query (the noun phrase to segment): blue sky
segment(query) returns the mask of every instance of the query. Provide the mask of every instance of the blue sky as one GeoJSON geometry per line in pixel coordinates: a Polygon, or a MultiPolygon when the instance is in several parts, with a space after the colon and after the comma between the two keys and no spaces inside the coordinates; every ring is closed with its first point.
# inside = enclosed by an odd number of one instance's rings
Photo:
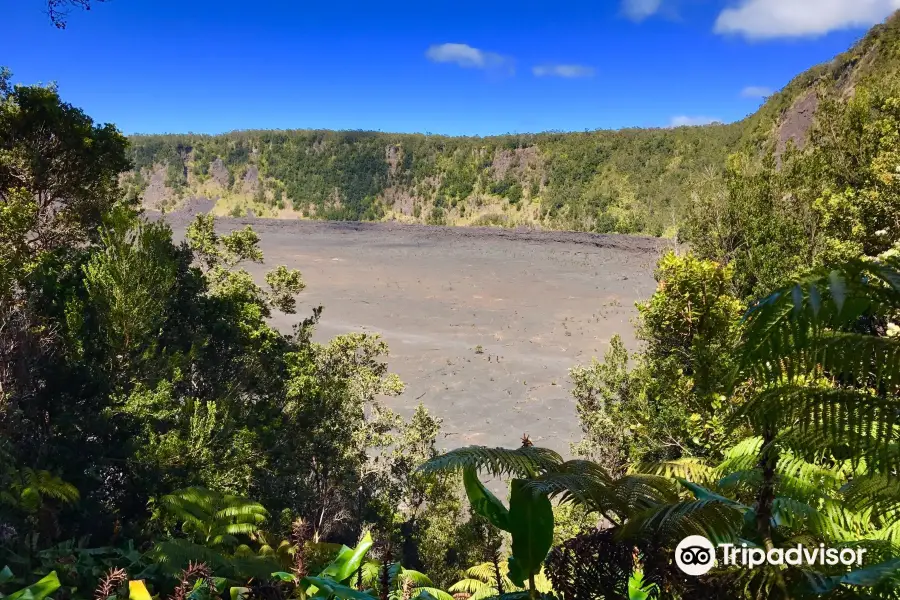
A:
{"type": "Polygon", "coordinates": [[[515,132],[658,126],[741,119],[758,107],[765,92],[778,89],[803,70],[848,48],[869,27],[900,7],[900,0],[492,0],[416,0],[304,2],[293,0],[111,0],[86,12],[72,11],[67,30],[57,30],[49,23],[41,0],[1,0],[0,63],[12,69],[16,83],[58,82],[62,96],[101,122],[114,122],[124,133],[194,132],[211,133],[250,128],[325,128],[482,135],[515,132]]]}

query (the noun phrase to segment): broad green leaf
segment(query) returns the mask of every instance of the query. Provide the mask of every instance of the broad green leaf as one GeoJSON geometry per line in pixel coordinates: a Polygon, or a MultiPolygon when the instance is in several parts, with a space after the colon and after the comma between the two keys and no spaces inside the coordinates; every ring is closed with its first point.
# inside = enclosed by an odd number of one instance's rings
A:
{"type": "Polygon", "coordinates": [[[6,583],[14,578],[14,575],[8,566],[5,566],[0,572],[0,584],[6,583]]]}
{"type": "Polygon", "coordinates": [[[852,571],[846,575],[826,576],[816,573],[808,573],[807,577],[813,590],[819,594],[826,594],[845,584],[853,586],[872,587],[890,581],[895,581],[900,575],[900,559],[893,559],[888,561],[852,571]]]}
{"type": "Polygon", "coordinates": [[[846,287],[842,276],[839,271],[835,270],[830,272],[829,277],[831,293],[839,314],[842,310],[846,297],[846,287]]]}
{"type": "Polygon", "coordinates": [[[425,600],[454,600],[452,595],[440,589],[431,587],[418,587],[413,589],[412,594],[412,600],[418,599],[425,600]]]}
{"type": "Polygon", "coordinates": [[[552,505],[546,494],[535,494],[526,488],[527,480],[515,479],[511,483],[511,490],[509,516],[509,530],[512,535],[512,555],[508,562],[510,579],[521,588],[528,576],[539,573],[543,562],[552,545],[554,526],[552,505]]]}
{"type": "Polygon", "coordinates": [[[367,532],[356,548],[350,549],[344,545],[335,560],[322,571],[319,576],[326,576],[338,582],[342,582],[350,578],[359,568],[366,554],[373,545],[373,541],[371,535],[367,532]]]}
{"type": "Polygon", "coordinates": [[[42,600],[60,588],[60,583],[56,571],[53,571],[35,583],[12,594],[7,596],[5,600],[42,600]]]}
{"type": "Polygon", "coordinates": [[[319,598],[328,598],[334,596],[342,600],[376,600],[374,596],[364,592],[356,590],[327,578],[309,576],[302,579],[301,583],[309,586],[308,589],[318,589],[312,595],[319,598]]]}
{"type": "Polygon", "coordinates": [[[296,582],[296,576],[291,573],[280,571],[274,572],[270,575],[276,580],[284,582],[296,582]]]}
{"type": "Polygon", "coordinates": [[[230,600],[243,600],[249,596],[250,590],[248,587],[230,587],[230,600]]]}
{"type": "Polygon", "coordinates": [[[143,580],[129,580],[129,600],[152,600],[151,596],[145,585],[143,580]]]}
{"type": "Polygon", "coordinates": [[[505,531],[511,531],[509,527],[509,510],[481,483],[474,468],[464,469],[463,480],[468,498],[473,510],[478,514],[486,518],[494,526],[505,531]]]}

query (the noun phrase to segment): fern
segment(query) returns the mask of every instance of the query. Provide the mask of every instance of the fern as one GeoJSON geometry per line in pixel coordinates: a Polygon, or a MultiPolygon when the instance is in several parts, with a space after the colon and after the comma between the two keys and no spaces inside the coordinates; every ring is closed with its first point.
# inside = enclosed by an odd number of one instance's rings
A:
{"type": "Polygon", "coordinates": [[[845,262],[840,269],[813,273],[772,294],[748,310],[736,381],[754,381],[760,390],[740,410],[737,418],[746,418],[759,429],[767,427],[780,431],[780,443],[802,455],[814,454],[829,449],[851,455],[857,462],[865,460],[870,468],[889,473],[899,458],[900,425],[895,407],[900,384],[900,340],[872,334],[873,326],[886,316],[895,315],[900,311],[900,274],[896,264],[867,260],[845,262]]]}
{"type": "Polygon", "coordinates": [[[453,450],[426,462],[421,468],[424,472],[451,471],[459,471],[472,468],[496,477],[511,476],[522,478],[534,477],[555,470],[563,463],[561,456],[550,449],[531,446],[524,446],[512,450],[503,448],[491,448],[480,446],[470,446],[453,450]]]}

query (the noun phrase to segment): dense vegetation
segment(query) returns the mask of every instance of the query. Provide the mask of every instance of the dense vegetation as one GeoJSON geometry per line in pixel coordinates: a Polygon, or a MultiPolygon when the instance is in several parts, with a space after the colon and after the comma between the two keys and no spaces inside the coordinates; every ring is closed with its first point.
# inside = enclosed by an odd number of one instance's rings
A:
{"type": "Polygon", "coordinates": [[[800,149],[780,135],[781,121],[764,126],[774,135],[743,145],[748,130],[731,127],[464,140],[360,133],[264,132],[217,137],[152,137],[130,145],[113,126],[99,126],[50,87],[10,85],[9,71],[0,72],[0,565],[0,589],[12,600],[169,597],[178,600],[299,598],[465,600],[491,598],[628,599],[897,598],[900,594],[900,424],[897,417],[900,353],[900,91],[894,71],[872,67],[893,58],[895,19],[835,64],[860,64],[852,89],[834,84],[835,69],[815,75],[817,111],[800,149]],[[429,219],[445,219],[480,194],[540,206],[542,220],[583,219],[584,228],[626,230],[622,223],[663,224],[654,204],[665,200],[682,212],[691,251],[664,255],[657,266],[658,290],[639,309],[640,352],[632,355],[615,339],[603,360],[571,369],[583,437],[568,460],[525,439],[517,449],[467,447],[441,454],[436,445],[441,423],[420,406],[407,421],[385,409],[378,398],[402,392],[402,383],[385,369],[386,344],[375,336],[351,333],[322,344],[311,341],[322,307],[300,318],[291,335],[276,331],[266,321],[276,311],[293,314],[305,285],[299,272],[276,266],[259,286],[240,265],[264,260],[251,227],[219,236],[212,216],[199,216],[178,244],[166,223],[147,219],[136,208],[149,174],[186,193],[203,184],[257,194],[259,203],[296,201],[319,216],[379,218],[386,188],[402,184],[433,196],[429,219]],[[689,533],[772,552],[802,544],[865,551],[864,565],[769,565],[752,570],[719,565],[703,577],[687,577],[673,565],[673,547],[689,533]],[[489,492],[480,475],[510,480],[506,503],[489,492]],[[711,152],[702,142],[711,131],[721,136],[711,152]]]}
{"type": "Polygon", "coordinates": [[[224,196],[221,205],[239,214],[248,209],[265,216],[290,206],[304,215],[330,219],[376,220],[388,217],[440,224],[519,223],[601,232],[673,234],[694,174],[720,171],[723,158],[738,139],[741,130],[730,125],[690,128],[466,138],[362,132],[298,131],[248,131],[216,136],[184,135],[131,137],[135,172],[127,179],[134,195],[144,195],[149,204],[165,207],[188,195],[224,196]],[[146,187],[154,176],[168,187],[163,195],[156,191],[147,196],[146,187]]]}

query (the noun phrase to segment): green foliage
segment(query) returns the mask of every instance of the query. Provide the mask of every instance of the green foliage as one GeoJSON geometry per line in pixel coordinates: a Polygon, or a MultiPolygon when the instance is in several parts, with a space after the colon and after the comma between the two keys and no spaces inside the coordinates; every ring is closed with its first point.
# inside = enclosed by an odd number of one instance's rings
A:
{"type": "Polygon", "coordinates": [[[95,227],[101,216],[119,200],[118,176],[132,166],[125,156],[126,140],[112,125],[97,125],[80,110],[62,101],[54,87],[10,85],[6,82],[0,89],[0,199],[5,204],[12,193],[23,190],[28,196],[31,209],[27,213],[27,236],[23,243],[32,249],[48,250],[82,242],[95,236],[95,227]]]}
{"type": "Polygon", "coordinates": [[[157,335],[165,317],[166,299],[175,283],[177,266],[172,259],[171,232],[167,225],[159,223],[135,222],[130,214],[120,209],[109,215],[100,233],[101,252],[95,253],[83,267],[85,288],[90,302],[95,306],[102,321],[101,329],[114,354],[128,356],[138,348],[146,348],[157,335]]]}
{"type": "Polygon", "coordinates": [[[268,515],[262,505],[231,495],[225,495],[202,488],[187,488],[162,497],[159,501],[154,517],[169,535],[166,539],[158,542],[152,552],[153,559],[173,574],[187,567],[192,561],[205,562],[218,572],[232,576],[240,574],[257,575],[271,571],[274,565],[247,552],[246,542],[256,537],[268,515]]]}
{"type": "Polygon", "coordinates": [[[629,577],[628,586],[628,596],[629,600],[648,600],[652,595],[657,593],[657,586],[652,583],[645,583],[642,572],[637,571],[629,577]]]}
{"type": "Polygon", "coordinates": [[[802,151],[789,146],[777,156],[772,148],[760,156],[754,152],[743,152],[730,157],[724,182],[708,179],[698,189],[690,214],[688,237],[699,255],[733,265],[738,297],[747,298],[761,295],[810,269],[864,255],[874,257],[892,248],[900,239],[900,231],[891,223],[900,203],[895,170],[900,154],[898,86],[891,79],[876,85],[858,86],[849,101],[824,92],[820,94],[815,121],[808,134],[808,143],[802,151]]]}
{"type": "Polygon", "coordinates": [[[200,176],[187,186],[202,184],[211,162],[221,159],[232,177],[235,170],[256,166],[263,177],[293,201],[296,210],[312,207],[317,218],[379,220],[392,208],[385,199],[389,189],[401,190],[414,198],[413,218],[432,224],[451,224],[456,217],[447,210],[458,201],[473,202],[487,192],[514,205],[521,205],[527,188],[532,201],[542,193],[540,223],[558,228],[658,235],[677,226],[694,173],[721,170],[721,160],[734,148],[742,129],[734,126],[648,130],[600,131],[582,134],[547,134],[468,138],[359,132],[298,131],[247,131],[218,136],[136,136],[131,138],[136,173],[145,173],[160,164],[165,165],[176,196],[187,164],[200,176]]]}
{"type": "MultiPolygon", "coordinates": [[[[60,582],[55,570],[33,584],[5,596],[0,595],[5,600],[43,600],[60,588],[60,582]]],[[[8,580],[12,575],[7,566],[4,571],[0,572],[0,578],[8,580]]],[[[5,582],[0,580],[0,586],[5,582]]]]}
{"type": "Polygon", "coordinates": [[[741,400],[740,395],[727,395],[727,382],[733,368],[732,350],[740,333],[741,304],[730,292],[731,269],[690,254],[680,256],[670,252],[660,259],[656,273],[658,288],[649,301],[638,305],[639,319],[636,336],[645,343],[642,353],[634,358],[635,365],[629,369],[630,356],[618,336],[613,337],[603,363],[594,360],[591,365],[573,368],[570,372],[584,439],[573,447],[576,453],[600,462],[613,474],[623,474],[629,463],[678,459],[685,456],[718,456],[721,448],[741,435],[725,422],[741,400]]]}
{"type": "MultiPolygon", "coordinates": [[[[474,565],[465,571],[466,577],[451,585],[447,590],[452,594],[469,594],[469,600],[478,600],[526,591],[527,588],[517,586],[510,578],[508,560],[500,560],[495,563],[489,562],[474,565]]],[[[541,572],[534,577],[536,591],[543,593],[551,591],[551,586],[545,575],[541,572]]]]}
{"type": "Polygon", "coordinates": [[[511,491],[508,510],[478,479],[476,474],[479,469],[495,475],[518,472],[531,479],[550,469],[562,465],[561,459],[553,452],[527,445],[515,450],[494,449],[472,447],[455,450],[433,459],[424,465],[426,472],[462,469],[465,488],[473,511],[487,519],[494,526],[511,534],[511,555],[508,562],[508,576],[513,585],[523,588],[528,580],[530,589],[534,590],[534,578],[541,570],[545,558],[552,544],[554,528],[554,517],[547,491],[527,487],[526,480],[517,478],[510,481],[511,491]]]}
{"type": "Polygon", "coordinates": [[[71,504],[77,502],[80,496],[76,488],[58,477],[46,471],[36,471],[27,467],[19,471],[13,471],[5,475],[6,489],[0,491],[0,501],[32,515],[39,512],[48,500],[55,500],[64,504],[71,504]]]}
{"type": "Polygon", "coordinates": [[[526,488],[524,480],[514,479],[511,483],[510,505],[508,521],[508,529],[512,537],[511,555],[509,559],[509,577],[517,586],[524,587],[525,582],[539,572],[553,541],[554,519],[551,503],[547,495],[537,494],[526,488]]]}

